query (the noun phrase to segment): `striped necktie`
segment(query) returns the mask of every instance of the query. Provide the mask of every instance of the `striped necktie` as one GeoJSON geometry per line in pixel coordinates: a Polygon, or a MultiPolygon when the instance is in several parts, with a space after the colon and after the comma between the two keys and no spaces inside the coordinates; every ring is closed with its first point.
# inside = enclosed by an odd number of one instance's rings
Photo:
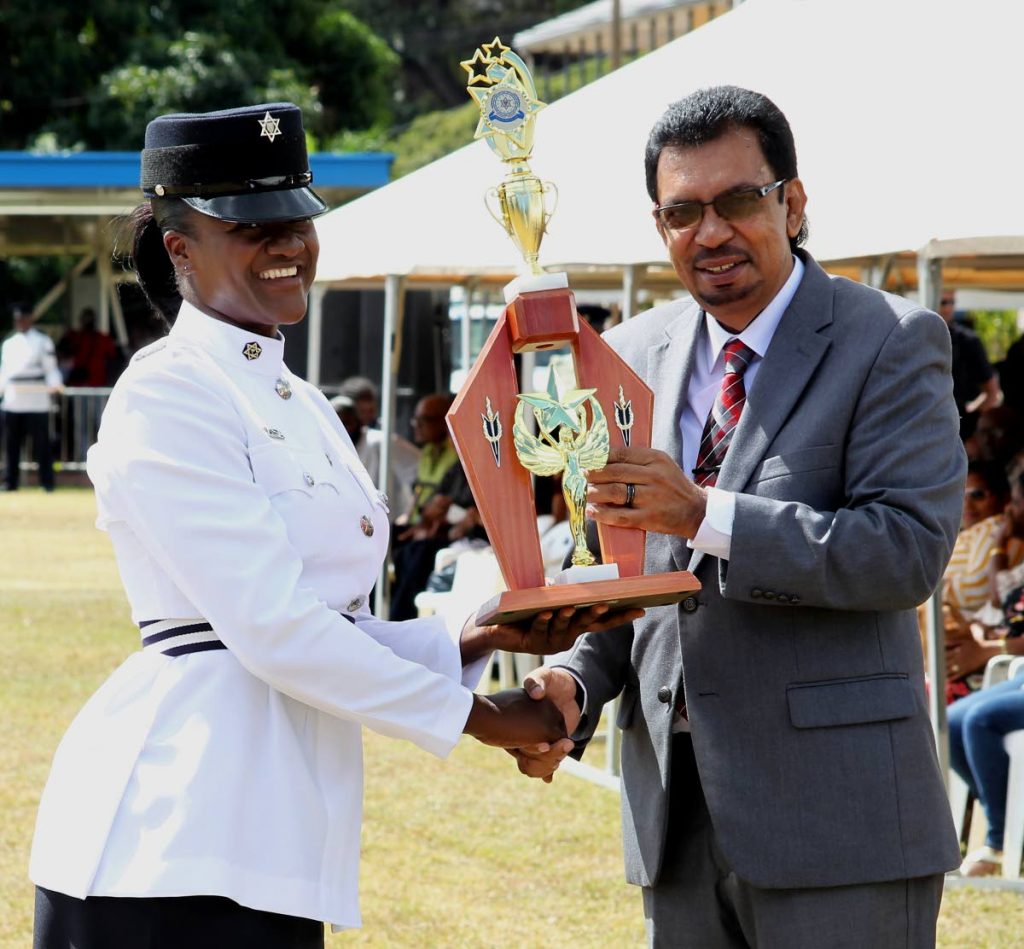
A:
{"type": "Polygon", "coordinates": [[[704,428],[694,471],[694,480],[700,487],[715,487],[719,472],[746,401],[743,374],[755,355],[754,351],[738,339],[731,339],[724,348],[725,370],[720,389],[711,408],[704,428]]]}

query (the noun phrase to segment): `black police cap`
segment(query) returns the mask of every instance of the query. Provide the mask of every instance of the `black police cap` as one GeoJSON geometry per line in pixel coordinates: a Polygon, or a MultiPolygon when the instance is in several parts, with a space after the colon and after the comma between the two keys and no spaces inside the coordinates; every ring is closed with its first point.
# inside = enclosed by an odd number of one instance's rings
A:
{"type": "Polygon", "coordinates": [[[308,187],[312,181],[300,108],[291,103],[279,102],[205,113],[168,114],[148,123],[141,160],[141,188],[146,197],[179,197],[199,212],[226,221],[248,223],[295,220],[316,216],[328,210],[325,202],[308,187]]]}

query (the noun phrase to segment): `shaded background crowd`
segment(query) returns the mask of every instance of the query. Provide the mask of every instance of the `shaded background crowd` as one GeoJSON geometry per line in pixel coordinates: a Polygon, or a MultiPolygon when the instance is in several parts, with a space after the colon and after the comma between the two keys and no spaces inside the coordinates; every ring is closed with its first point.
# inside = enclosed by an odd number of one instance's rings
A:
{"type": "Polygon", "coordinates": [[[961,434],[969,459],[961,528],[942,586],[951,766],[982,805],[988,826],[984,846],[968,854],[960,871],[969,876],[996,875],[1002,869],[1009,763],[1004,737],[1024,727],[1024,669],[1015,678],[990,686],[994,674],[985,669],[1009,665],[1009,657],[1024,655],[1024,339],[1012,343],[1002,363],[990,366],[982,343],[968,321],[957,317],[954,294],[947,291],[941,296],[940,311],[950,329],[952,339],[954,395],[961,417],[961,434]]]}

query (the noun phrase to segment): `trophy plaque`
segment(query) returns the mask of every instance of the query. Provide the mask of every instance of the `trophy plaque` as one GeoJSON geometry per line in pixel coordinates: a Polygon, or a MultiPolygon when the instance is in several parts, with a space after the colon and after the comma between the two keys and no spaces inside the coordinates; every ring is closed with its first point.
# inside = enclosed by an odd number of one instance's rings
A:
{"type": "Polygon", "coordinates": [[[467,90],[481,108],[475,138],[484,138],[508,168],[504,181],[485,195],[486,206],[520,251],[527,270],[504,288],[506,309],[489,336],[447,416],[449,428],[508,590],[480,608],[476,623],[515,622],[544,610],[607,603],[615,609],[676,603],[701,587],[692,574],[684,571],[643,575],[645,531],[598,524],[600,552],[590,551],[585,530],[586,470],[605,466],[611,444],[650,446],[654,394],[585,320],[580,320],[565,273],[547,273],[539,266],[539,251],[557,193],[553,183],[540,181],[529,168],[536,112],[542,109],[531,74],[522,59],[496,37],[461,64],[469,76],[467,90]],[[571,568],[549,584],[545,579],[532,477],[560,476],[575,547],[571,568]],[[576,384],[560,392],[552,371],[545,392],[522,392],[514,363],[516,353],[567,348],[571,354],[576,384]]]}

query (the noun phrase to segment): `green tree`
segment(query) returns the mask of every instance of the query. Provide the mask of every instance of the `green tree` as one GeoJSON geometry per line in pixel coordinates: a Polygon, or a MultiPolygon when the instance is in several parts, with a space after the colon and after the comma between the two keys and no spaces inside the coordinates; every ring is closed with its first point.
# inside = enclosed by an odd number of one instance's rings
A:
{"type": "Polygon", "coordinates": [[[320,139],[343,129],[361,129],[389,123],[398,58],[381,38],[349,11],[341,0],[236,0],[229,4],[205,0],[158,0],[144,5],[131,0],[94,0],[76,6],[39,4],[37,0],[9,0],[0,7],[0,56],[6,57],[0,84],[0,147],[20,149],[46,139],[58,148],[139,148],[145,122],[161,112],[215,109],[242,102],[287,98],[303,106],[311,133],[320,139]]]}
{"type": "Polygon", "coordinates": [[[432,110],[461,105],[465,98],[465,75],[458,65],[461,60],[468,59],[478,45],[498,35],[509,44],[514,33],[581,5],[581,0],[422,0],[416,3],[383,3],[378,0],[347,0],[346,6],[383,36],[400,59],[399,100],[396,104],[396,117],[403,123],[432,110]]]}

